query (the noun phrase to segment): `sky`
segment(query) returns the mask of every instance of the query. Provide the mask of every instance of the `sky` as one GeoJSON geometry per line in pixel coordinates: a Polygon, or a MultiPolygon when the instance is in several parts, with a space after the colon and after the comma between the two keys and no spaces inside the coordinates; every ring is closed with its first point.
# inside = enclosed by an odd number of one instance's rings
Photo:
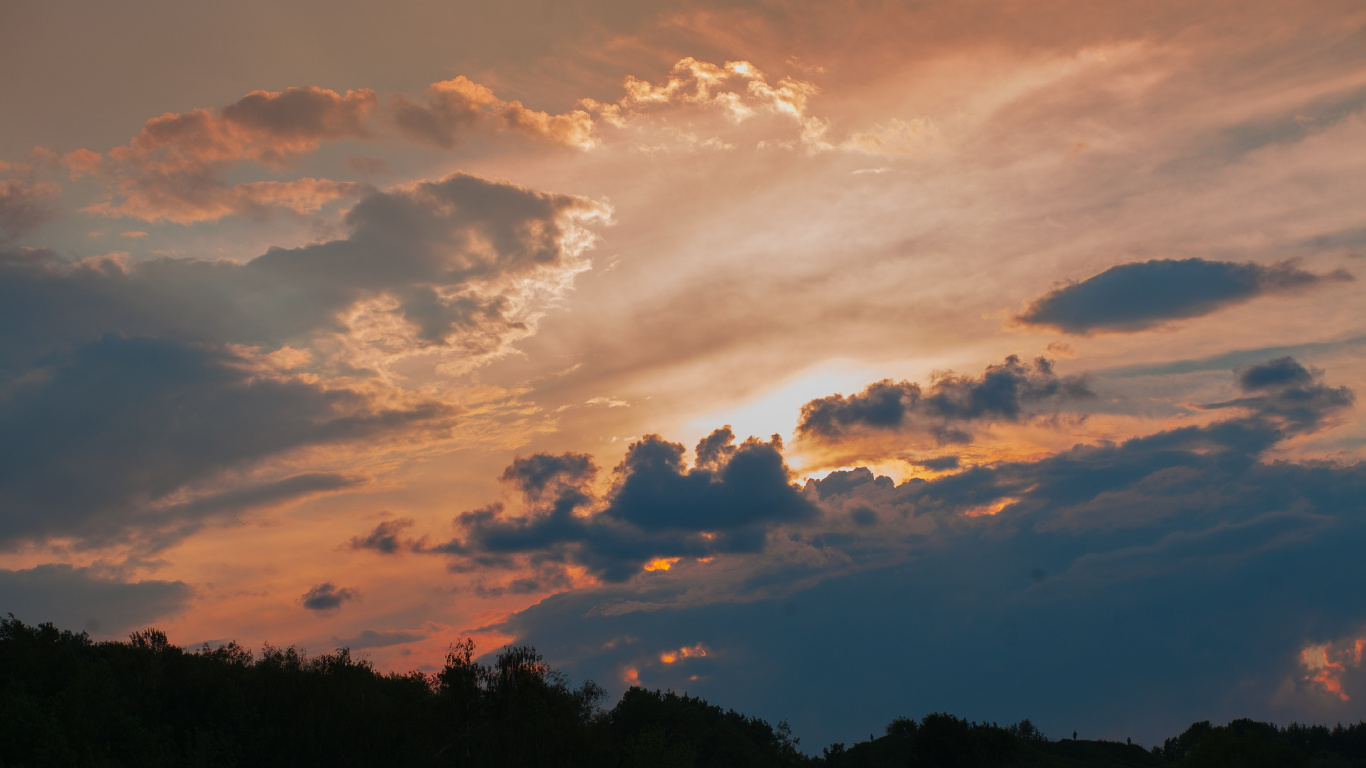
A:
{"type": "Polygon", "coordinates": [[[530,643],[573,680],[677,690],[791,727],[806,751],[875,734],[892,718],[940,711],[1004,724],[1028,717],[1048,734],[1158,742],[1199,719],[1346,722],[1366,719],[1366,424],[1356,393],[1366,392],[1366,15],[1359,2],[726,2],[239,2],[234,4],[10,0],[0,11],[0,511],[0,611],[113,640],[154,624],[178,644],[296,645],[316,654],[344,645],[386,670],[439,670],[450,643],[472,636],[483,654],[530,643]]]}

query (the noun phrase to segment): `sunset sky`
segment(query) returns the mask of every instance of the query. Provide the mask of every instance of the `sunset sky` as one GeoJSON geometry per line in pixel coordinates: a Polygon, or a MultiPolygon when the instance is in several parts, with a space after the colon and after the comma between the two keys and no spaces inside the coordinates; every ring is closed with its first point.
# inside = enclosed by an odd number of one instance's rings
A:
{"type": "Polygon", "coordinates": [[[1360,2],[808,1],[234,2],[11,0],[0,5],[0,610],[111,640],[154,624],[178,644],[295,644],[315,654],[344,644],[382,669],[436,671],[452,641],[473,636],[482,652],[529,642],[573,680],[679,690],[791,727],[808,752],[935,711],[1150,745],[1200,719],[1344,722],[1366,719],[1366,422],[1358,395],[1366,392],[1366,9],[1360,2]]]}

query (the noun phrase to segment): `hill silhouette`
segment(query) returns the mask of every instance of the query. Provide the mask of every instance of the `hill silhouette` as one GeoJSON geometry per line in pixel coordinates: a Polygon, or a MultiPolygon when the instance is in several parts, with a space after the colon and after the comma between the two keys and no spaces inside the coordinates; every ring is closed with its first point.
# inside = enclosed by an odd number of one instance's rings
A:
{"type": "Polygon", "coordinates": [[[505,647],[490,666],[476,661],[472,640],[453,644],[439,673],[381,673],[345,648],[315,656],[266,644],[258,654],[235,643],[190,651],[175,646],[156,628],[135,632],[127,642],[102,642],[46,624],[29,626],[11,616],[0,620],[0,768],[43,768],[49,766],[347,766],[477,766],[709,768],[713,766],[828,766],[832,768],[986,768],[1014,766],[1204,767],[1209,766],[1366,766],[1366,723],[1334,728],[1237,720],[1220,727],[1202,721],[1151,750],[1111,741],[1050,740],[1027,720],[1006,727],[967,721],[945,713],[892,720],[883,736],[849,746],[832,743],[818,757],[804,754],[785,723],[773,724],[684,695],[632,686],[611,709],[605,707],[606,692],[590,680],[573,687],[530,646],[505,647]]]}

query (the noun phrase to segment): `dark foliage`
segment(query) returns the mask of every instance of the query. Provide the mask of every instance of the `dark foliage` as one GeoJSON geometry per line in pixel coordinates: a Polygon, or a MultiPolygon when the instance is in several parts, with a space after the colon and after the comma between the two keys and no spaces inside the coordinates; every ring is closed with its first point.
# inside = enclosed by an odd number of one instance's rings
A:
{"type": "Polygon", "coordinates": [[[1051,742],[1028,719],[1004,728],[992,723],[975,723],[943,713],[933,713],[918,721],[901,717],[887,724],[885,736],[846,748],[839,743],[825,749],[824,762],[832,768],[983,768],[1102,766],[1109,768],[1134,768],[1167,766],[1167,762],[1135,746],[1120,743],[1070,740],[1051,742]]]}
{"type": "Polygon", "coordinates": [[[1027,719],[1005,728],[935,712],[918,721],[901,716],[887,725],[884,736],[850,746],[831,744],[818,759],[802,754],[786,723],[776,725],[687,696],[632,687],[610,711],[602,707],[607,692],[590,680],[574,688],[531,647],[506,647],[491,666],[476,662],[472,640],[453,644],[440,673],[380,673],[345,649],[316,656],[266,645],[258,655],[235,643],[188,652],[171,644],[164,633],[152,628],[133,633],[128,642],[101,642],[45,624],[30,627],[11,617],[0,620],[0,768],[155,766],[478,766],[707,768],[725,766],[826,766],[833,768],[1005,768],[1013,766],[1224,767],[1366,768],[1366,722],[1350,726],[1278,725],[1242,719],[1218,727],[1202,721],[1149,752],[1131,744],[1070,739],[1051,741],[1027,719]]]}
{"type": "Polygon", "coordinates": [[[1152,753],[1185,768],[1204,768],[1208,766],[1237,766],[1241,768],[1259,768],[1263,766],[1321,768],[1344,766],[1366,766],[1366,722],[1345,726],[1339,724],[1331,729],[1322,725],[1305,725],[1294,723],[1284,727],[1240,718],[1222,726],[1213,726],[1207,721],[1195,723],[1179,736],[1166,739],[1162,747],[1153,747],[1152,753]]]}
{"type": "Polygon", "coordinates": [[[784,766],[805,764],[786,728],[714,707],[699,699],[632,688],[612,711],[600,708],[606,692],[590,680],[573,689],[532,647],[507,647],[490,667],[475,661],[472,640],[453,645],[444,668],[435,675],[380,673],[345,649],[309,657],[296,648],[264,647],[259,656],[235,643],[190,653],[169,643],[164,633],[151,628],[132,635],[129,642],[101,642],[45,624],[33,627],[12,618],[0,620],[0,768],[55,766],[486,766],[784,766]]]}

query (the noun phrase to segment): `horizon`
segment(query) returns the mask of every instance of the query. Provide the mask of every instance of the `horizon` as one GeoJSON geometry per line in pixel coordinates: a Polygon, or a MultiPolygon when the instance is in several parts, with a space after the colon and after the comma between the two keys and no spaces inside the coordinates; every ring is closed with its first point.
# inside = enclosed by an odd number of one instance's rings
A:
{"type": "Polygon", "coordinates": [[[456,639],[474,637],[488,659],[505,645],[531,644],[574,680],[685,692],[791,728],[806,750],[861,740],[869,725],[942,711],[980,722],[1030,720],[1045,732],[1152,745],[1198,721],[1364,721],[1366,424],[1357,398],[1366,388],[1366,10],[1350,2],[1100,6],[1068,0],[1028,9],[1007,3],[596,2],[329,4],[17,3],[2,10],[0,138],[0,613],[114,640],[153,625],[184,649],[227,642],[351,650],[384,670],[436,672],[456,639]]]}

